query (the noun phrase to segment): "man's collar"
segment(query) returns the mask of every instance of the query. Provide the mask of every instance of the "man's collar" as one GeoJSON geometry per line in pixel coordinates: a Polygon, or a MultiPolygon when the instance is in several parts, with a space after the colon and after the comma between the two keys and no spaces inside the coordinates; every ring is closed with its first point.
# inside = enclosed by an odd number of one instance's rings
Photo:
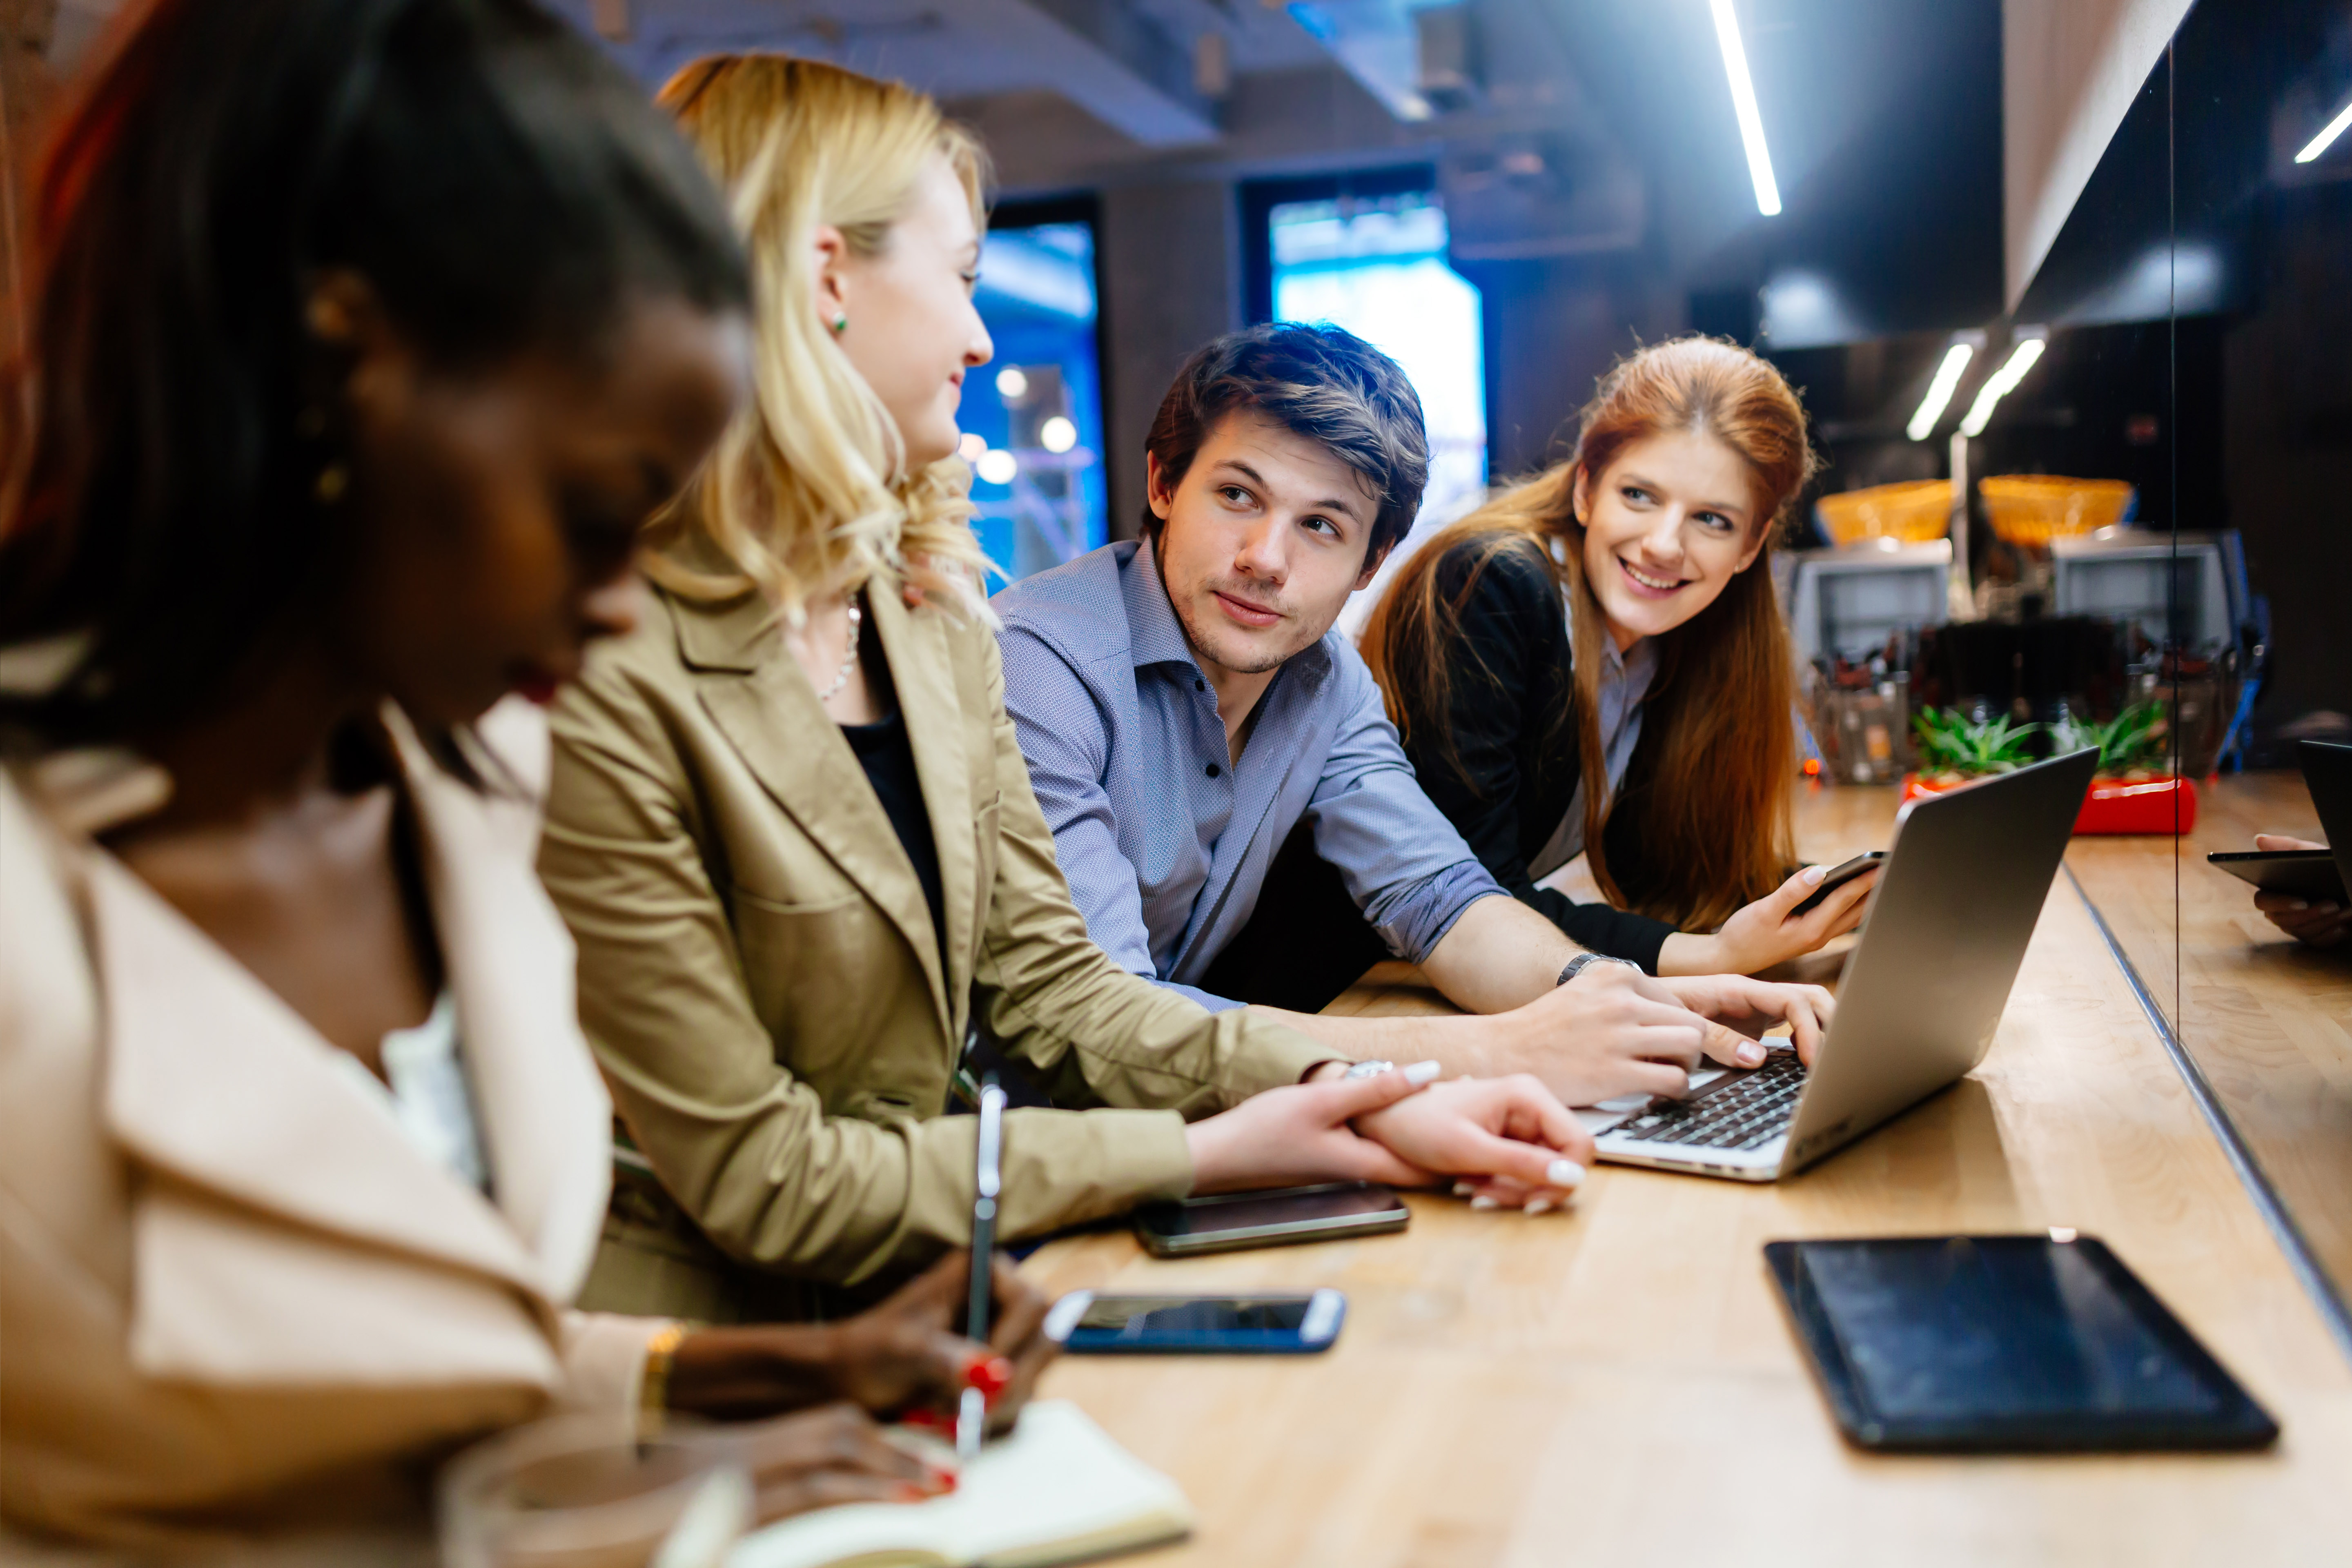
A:
{"type": "MultiPolygon", "coordinates": [[[[1199,662],[1177,616],[1157,565],[1153,542],[1144,539],[1120,568],[1119,578],[1129,624],[1132,666],[1137,668],[1174,662],[1197,670],[1199,662]]],[[[1332,660],[1327,635],[1286,659],[1283,668],[1297,668],[1300,678],[1318,685],[1331,671],[1332,660]]]]}
{"type": "Polygon", "coordinates": [[[1120,584],[1129,628],[1132,664],[1137,668],[1171,662],[1197,668],[1192,649],[1175,614],[1158,567],[1152,541],[1140,541],[1135,553],[1120,569],[1120,584]]]}

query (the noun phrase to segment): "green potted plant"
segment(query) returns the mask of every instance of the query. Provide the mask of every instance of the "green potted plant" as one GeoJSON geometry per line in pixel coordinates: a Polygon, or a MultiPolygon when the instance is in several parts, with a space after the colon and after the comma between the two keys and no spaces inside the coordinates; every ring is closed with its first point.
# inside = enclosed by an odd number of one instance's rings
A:
{"type": "Polygon", "coordinates": [[[2095,747],[2099,754],[2096,774],[2074,829],[2079,834],[2183,834],[2195,826],[2198,796],[2193,783],[2168,769],[2169,727],[2163,706],[2147,700],[2130,705],[2104,723],[2069,716],[2052,727],[2059,752],[2095,747]]]}
{"type": "Polygon", "coordinates": [[[1921,770],[1906,777],[1902,799],[1907,801],[1964,785],[1984,777],[2011,771],[2033,760],[2027,747],[2032,737],[2047,727],[2060,753],[2094,746],[2099,752],[2098,769],[2074,830],[2080,834],[2186,833],[2195,823],[2196,795],[2192,784],[2163,770],[2168,725],[2158,703],[2134,703],[2105,723],[2069,716],[2052,725],[2012,723],[2006,715],[1974,721],[1958,710],[1926,708],[1914,719],[1921,770]]]}

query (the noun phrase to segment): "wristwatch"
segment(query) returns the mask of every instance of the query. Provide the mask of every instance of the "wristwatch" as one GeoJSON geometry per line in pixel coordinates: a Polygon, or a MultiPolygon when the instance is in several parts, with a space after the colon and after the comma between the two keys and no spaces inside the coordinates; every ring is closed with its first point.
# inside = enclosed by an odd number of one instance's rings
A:
{"type": "Polygon", "coordinates": [[[1566,984],[1591,964],[1598,963],[1620,963],[1634,969],[1639,973],[1646,973],[1639,963],[1628,959],[1584,951],[1572,957],[1558,974],[1555,987],[1566,984]]]}
{"type": "Polygon", "coordinates": [[[1393,1070],[1395,1065],[1392,1061],[1374,1059],[1356,1062],[1348,1067],[1341,1076],[1343,1079],[1359,1079],[1375,1077],[1393,1070]]]}

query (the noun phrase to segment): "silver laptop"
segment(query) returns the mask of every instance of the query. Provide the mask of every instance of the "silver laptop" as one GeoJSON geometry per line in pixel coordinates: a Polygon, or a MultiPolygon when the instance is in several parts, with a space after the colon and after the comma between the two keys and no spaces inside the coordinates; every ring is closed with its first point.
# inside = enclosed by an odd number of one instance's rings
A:
{"type": "Polygon", "coordinates": [[[1971,1071],[1989,1047],[2093,776],[2097,753],[2085,749],[1905,806],[1839,990],[1836,1011],[1809,1073],[1785,1047],[1753,1070],[1701,1072],[1682,1100],[1634,1096],[1579,1112],[1604,1160],[1755,1182],[1773,1181],[1825,1156],[1971,1071]]]}

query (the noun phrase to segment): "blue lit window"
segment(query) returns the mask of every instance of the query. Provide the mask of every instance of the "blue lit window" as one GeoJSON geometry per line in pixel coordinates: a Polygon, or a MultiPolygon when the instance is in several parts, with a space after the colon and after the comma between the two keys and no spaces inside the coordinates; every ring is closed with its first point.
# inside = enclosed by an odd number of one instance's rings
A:
{"type": "MultiPolygon", "coordinates": [[[[1332,321],[1393,357],[1412,380],[1423,402],[1431,446],[1431,471],[1422,510],[1411,535],[1390,558],[1390,572],[1428,534],[1475,507],[1486,494],[1487,449],[1481,294],[1447,262],[1448,228],[1437,195],[1423,191],[1388,195],[1280,203],[1268,210],[1273,316],[1278,321],[1332,321]]],[[[1351,601],[1341,625],[1351,633],[1360,627],[1381,584],[1351,601]]]]}
{"type": "Polygon", "coordinates": [[[1001,221],[985,237],[976,302],[995,345],[995,358],[968,378],[960,412],[964,457],[974,468],[975,530],[992,561],[1012,580],[1059,563],[1107,542],[1107,501],[1100,456],[1102,447],[1093,226],[1083,219],[1005,225],[1001,221]]]}

